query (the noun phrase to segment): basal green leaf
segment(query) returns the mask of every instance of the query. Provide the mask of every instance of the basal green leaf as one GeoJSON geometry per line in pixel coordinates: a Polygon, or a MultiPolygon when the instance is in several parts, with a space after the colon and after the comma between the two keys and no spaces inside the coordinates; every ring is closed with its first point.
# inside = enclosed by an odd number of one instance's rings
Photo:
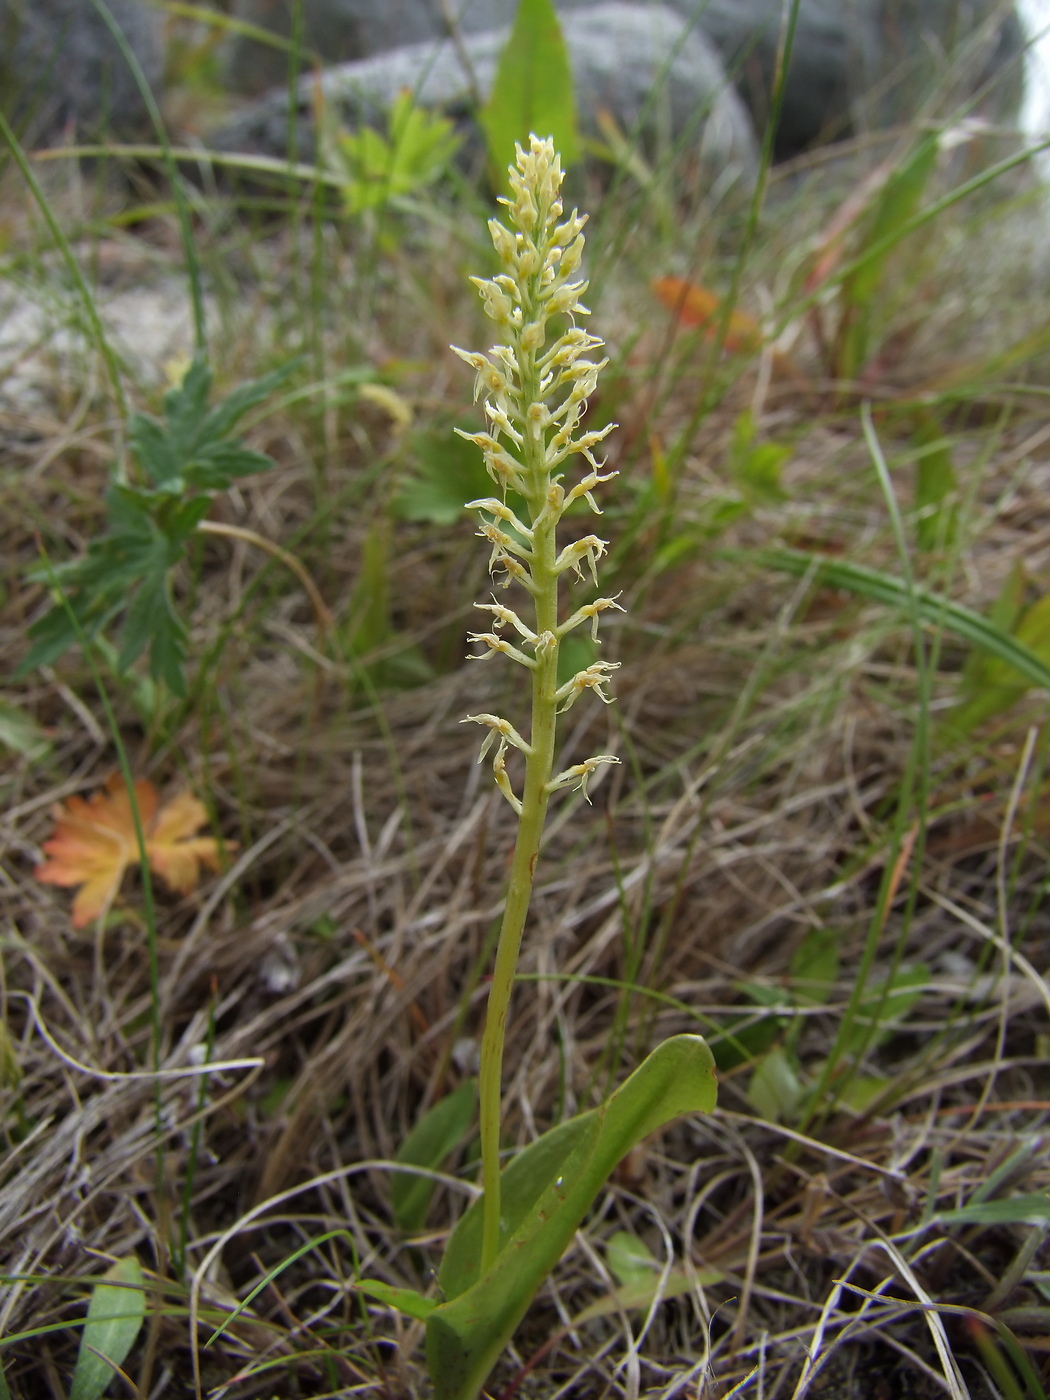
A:
{"type": "Polygon", "coordinates": [[[844,279],[842,286],[843,312],[837,361],[837,372],[841,378],[854,379],[868,362],[872,347],[871,325],[888,258],[904,233],[921,200],[928,178],[935,166],[939,148],[938,133],[931,133],[917,144],[913,152],[894,171],[884,185],[863,230],[863,240],[858,252],[861,257],[870,249],[881,249],[844,279]]]}
{"type": "MultiPolygon", "coordinates": [[[[940,146],[938,133],[930,133],[919,142],[911,153],[894,171],[884,185],[877,199],[865,231],[861,254],[868,248],[874,248],[904,229],[916,211],[936,162],[940,146]]],[[[867,304],[874,295],[881,281],[886,262],[892,250],[889,246],[880,254],[869,259],[846,282],[847,295],[854,304],[867,304]]]]}
{"type": "Polygon", "coordinates": [[[692,1293],[697,1284],[708,1288],[724,1280],[724,1274],[714,1269],[698,1269],[692,1277],[679,1268],[674,1268],[661,1283],[660,1270],[647,1278],[639,1278],[622,1284],[611,1293],[586,1307],[572,1319],[574,1328],[599,1318],[614,1315],[622,1311],[649,1310],[659,1290],[662,1301],[666,1301],[692,1293]]]}
{"type": "Polygon", "coordinates": [[[115,1368],[122,1365],[137,1337],[145,1315],[145,1296],[143,1275],[137,1257],[131,1256],[113,1264],[93,1290],[68,1400],[99,1400],[115,1378],[115,1368]]]}
{"type": "MultiPolygon", "coordinates": [[[[1006,711],[1020,699],[1028,688],[1028,682],[1012,668],[1007,666],[985,648],[975,646],[967,658],[959,682],[959,704],[942,718],[944,727],[958,734],[968,734],[987,720],[1006,711]]],[[[1014,635],[1023,610],[1027,578],[1023,563],[1017,558],[1012,566],[988,615],[991,624],[1006,633],[1014,635]]]]}
{"type": "Polygon", "coordinates": [[[378,1281],[362,1280],[355,1285],[359,1290],[369,1296],[394,1308],[405,1315],[424,1321],[432,1314],[438,1305],[435,1300],[429,1299],[414,1290],[395,1287],[378,1281]]]}
{"type": "Polygon", "coordinates": [[[513,1159],[502,1175],[503,1237],[496,1263],[480,1278],[481,1214],[479,1202],[470,1207],[451,1236],[438,1280],[447,1301],[430,1315],[427,1325],[427,1352],[436,1400],[474,1400],[495,1360],[515,1330],[542,1281],[558,1261],[617,1163],[637,1142],[662,1125],[686,1113],[711,1111],[717,1096],[712,1053],[700,1037],[681,1035],[664,1042],[601,1107],[552,1129],[513,1159]]]}
{"type": "MultiPolygon", "coordinates": [[[[989,612],[988,617],[993,626],[1006,633],[1014,634],[1023,610],[1027,583],[1027,576],[1022,560],[1015,559],[989,612]]],[[[962,685],[977,689],[986,681],[988,668],[992,659],[983,649],[975,648],[968,658],[963,670],[962,685]]]]}
{"type": "Polygon", "coordinates": [[[44,730],[20,708],[0,698],[0,747],[33,761],[37,761],[45,756],[51,747],[44,730]]]}
{"type": "MultiPolygon", "coordinates": [[[[459,1145],[473,1123],[477,1093],[474,1081],[468,1081],[436,1103],[422,1117],[396,1153],[398,1163],[437,1170],[459,1145]]],[[[422,1228],[435,1186],[433,1179],[396,1172],[391,1179],[391,1200],[396,1223],[403,1232],[414,1232],[422,1228]]]]}
{"type": "Polygon", "coordinates": [[[566,168],[578,160],[578,138],[573,81],[568,53],[552,0],[519,0],[514,27],[500,58],[493,90],[480,116],[493,173],[501,190],[506,187],[507,169],[515,161],[515,142],[528,149],[530,134],[552,138],[566,168]]]}
{"type": "Polygon", "coordinates": [[[690,1293],[698,1283],[707,1288],[723,1280],[724,1276],[718,1269],[700,1269],[689,1275],[680,1267],[670,1269],[666,1274],[660,1262],[654,1258],[643,1241],[629,1232],[621,1231],[612,1236],[606,1246],[606,1256],[609,1267],[619,1281],[619,1286],[611,1293],[585,1308],[573,1318],[574,1328],[594,1319],[619,1313],[651,1308],[658,1291],[662,1300],[669,1300],[690,1293]]]}
{"type": "Polygon", "coordinates": [[[796,1069],[793,1056],[783,1047],[775,1047],[760,1059],[752,1075],[747,1092],[747,1098],[762,1118],[770,1122],[782,1122],[794,1116],[802,1100],[804,1090],[796,1069]]]}
{"type": "Polygon", "coordinates": [[[794,998],[783,986],[759,981],[748,980],[738,984],[739,990],[760,1006],[777,1009],[781,1014],[789,1014],[794,1008],[794,998]]]}
{"type": "Polygon", "coordinates": [[[759,504],[778,504],[786,499],[781,480],[781,469],[791,455],[791,449],[787,446],[758,441],[754,415],[748,410],[741,414],[735,423],[728,456],[728,465],[732,479],[745,495],[759,504]]]}
{"type": "Polygon", "coordinates": [[[944,550],[950,548],[956,538],[958,519],[958,484],[949,444],[941,425],[932,413],[924,411],[917,414],[913,434],[916,445],[922,450],[916,465],[915,502],[917,515],[916,534],[919,548],[925,550],[944,550]]]}
{"type": "Polygon", "coordinates": [[[652,1280],[654,1272],[659,1273],[660,1266],[645,1242],[629,1231],[617,1231],[606,1243],[606,1258],[610,1269],[621,1284],[637,1283],[652,1280]]]}
{"type": "Polygon", "coordinates": [[[850,1079],[844,1091],[839,1092],[837,1096],[839,1102],[856,1113],[866,1113],[874,1102],[888,1089],[892,1081],[884,1076],[873,1076],[858,1075],[850,1079]]]}
{"type": "MultiPolygon", "coordinates": [[[[545,1188],[556,1177],[568,1158],[592,1129],[592,1115],[587,1114],[568,1120],[547,1132],[512,1159],[501,1175],[501,1201],[504,1229],[509,1237],[522,1227],[545,1188]]],[[[448,1241],[439,1273],[439,1285],[447,1300],[453,1300],[464,1293],[478,1281],[482,1233],[482,1218],[479,1204],[475,1203],[464,1213],[448,1241]]]]}
{"type": "Polygon", "coordinates": [[[843,1051],[848,1054],[860,1054],[863,1049],[874,1047],[887,1041],[921,998],[929,984],[930,970],[926,964],[901,964],[893,973],[889,981],[883,978],[874,983],[858,1006],[857,1021],[843,1042],[843,1051]],[[874,1031],[870,1028],[873,1020],[876,1024],[874,1031]]]}
{"type": "Polygon", "coordinates": [[[838,976],[839,966],[838,952],[840,937],[836,930],[828,928],[810,929],[791,959],[790,968],[796,995],[808,1004],[823,1004],[827,1002],[838,976]]]}
{"type": "Polygon", "coordinates": [[[733,1016],[728,1018],[720,1035],[711,1037],[711,1047],[718,1071],[725,1072],[762,1055],[774,1044],[783,1029],[784,1021],[780,1014],[749,1014],[744,1016],[733,1016]]]}

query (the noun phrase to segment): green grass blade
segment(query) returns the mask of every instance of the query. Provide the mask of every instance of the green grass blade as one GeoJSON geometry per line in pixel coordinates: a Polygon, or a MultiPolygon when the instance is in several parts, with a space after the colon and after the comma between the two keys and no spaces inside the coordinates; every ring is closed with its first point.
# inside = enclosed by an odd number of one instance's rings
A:
{"type": "Polygon", "coordinates": [[[938,1219],[942,1225],[969,1225],[1030,1224],[1050,1220],[1050,1197],[1044,1193],[1030,1193],[1018,1196],[967,1204],[959,1208],[938,1213],[938,1219]]]}
{"type": "Polygon", "coordinates": [[[764,566],[799,577],[811,575],[815,583],[847,591],[905,612],[914,606],[925,626],[947,628],[963,639],[986,650],[1024,675],[1032,685],[1050,691],[1050,667],[1030,648],[977,612],[917,584],[912,589],[900,578],[868,567],[810,552],[781,548],[761,551],[755,557],[764,566]]]}
{"type": "Polygon", "coordinates": [[[178,217],[190,288],[196,350],[203,353],[206,343],[206,331],[201,272],[187,198],[176,167],[164,120],[138,58],[104,0],[90,0],[109,31],[131,73],[158,137],[178,217]]]}
{"type": "Polygon", "coordinates": [[[62,229],[46,195],[35,175],[20,143],[0,109],[0,136],[7,142],[15,162],[38,207],[56,247],[61,255],[84,309],[95,345],[104,361],[121,422],[126,421],[129,411],[121,377],[120,361],[106,334],[91,292],[69,241],[62,229]]]}
{"type": "Polygon", "coordinates": [[[137,1257],[130,1256],[114,1263],[95,1287],[90,1302],[68,1400],[99,1400],[113,1380],[115,1370],[121,1366],[137,1337],[145,1315],[145,1297],[142,1271],[137,1257]]]}

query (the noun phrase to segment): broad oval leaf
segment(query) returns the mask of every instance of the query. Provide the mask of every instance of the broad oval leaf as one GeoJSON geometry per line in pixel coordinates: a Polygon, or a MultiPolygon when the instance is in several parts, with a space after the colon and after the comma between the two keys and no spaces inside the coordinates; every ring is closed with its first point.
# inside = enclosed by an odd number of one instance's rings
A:
{"type": "Polygon", "coordinates": [[[145,1314],[145,1298],[143,1274],[137,1257],[132,1256],[117,1261],[108,1269],[94,1289],[89,1306],[68,1400],[99,1400],[114,1380],[116,1369],[122,1365],[140,1330],[145,1314]]]}
{"type": "Polygon", "coordinates": [[[698,1036],[679,1035],[661,1044],[602,1106],[553,1129],[519,1154],[502,1174],[505,1235],[495,1264],[479,1278],[482,1215],[479,1201],[465,1213],[450,1240],[438,1279],[447,1301],[431,1314],[427,1322],[427,1354],[436,1400],[473,1400],[547,1274],[557,1263],[615,1166],[636,1143],[663,1125],[687,1113],[712,1111],[717,1097],[714,1062],[706,1043],[698,1036]]]}
{"type": "Polygon", "coordinates": [[[724,1275],[721,1271],[708,1268],[686,1272],[679,1266],[666,1272],[638,1237],[623,1230],[613,1235],[606,1244],[606,1258],[610,1268],[620,1282],[612,1292],[586,1307],[573,1317],[573,1326],[578,1327],[589,1321],[624,1311],[648,1310],[659,1295],[660,1301],[667,1301],[693,1292],[697,1285],[708,1287],[723,1281],[724,1275]]]}

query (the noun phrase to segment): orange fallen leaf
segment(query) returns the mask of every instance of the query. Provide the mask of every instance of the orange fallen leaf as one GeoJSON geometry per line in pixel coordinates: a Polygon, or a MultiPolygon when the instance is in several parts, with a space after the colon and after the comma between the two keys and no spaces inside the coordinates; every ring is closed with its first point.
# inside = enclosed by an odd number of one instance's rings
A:
{"type": "MultiPolygon", "coordinates": [[[[722,313],[723,300],[706,287],[676,276],[666,276],[652,280],[651,286],[654,293],[664,306],[675,315],[680,325],[687,328],[705,328],[706,338],[711,339],[716,333],[722,313]]],[[[725,338],[725,348],[732,353],[760,350],[764,339],[762,329],[757,320],[744,311],[734,310],[730,316],[725,338]]]]}
{"type": "MultiPolygon", "coordinates": [[[[711,341],[718,333],[724,301],[706,287],[676,276],[666,276],[652,280],[651,288],[663,305],[672,312],[680,325],[688,329],[697,328],[702,329],[705,340],[711,341]]],[[[759,353],[766,344],[766,336],[760,323],[748,313],[733,309],[726,329],[723,348],[731,353],[759,353]]],[[[796,367],[789,355],[773,347],[771,354],[773,371],[780,379],[793,381],[798,387],[811,388],[809,381],[796,367]]]]}
{"type": "MultiPolygon", "coordinates": [[[[55,835],[42,846],[49,859],[34,870],[37,880],[63,887],[80,887],[73,904],[73,927],[81,928],[110,908],[127,869],[140,861],[130,797],[119,773],[108,778],[105,788],[86,799],[74,796],[54,807],[55,835]]],[[[159,808],[157,791],[149,780],[139,780],[134,788],[150,869],[178,894],[190,893],[198,883],[202,865],[217,871],[221,857],[219,844],[213,839],[193,835],[207,820],[206,808],[194,797],[184,791],[159,808]]]]}

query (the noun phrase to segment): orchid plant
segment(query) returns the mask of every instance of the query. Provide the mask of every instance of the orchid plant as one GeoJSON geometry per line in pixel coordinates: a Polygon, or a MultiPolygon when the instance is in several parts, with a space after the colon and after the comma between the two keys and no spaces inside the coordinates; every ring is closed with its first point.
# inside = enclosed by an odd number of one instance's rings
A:
{"type": "Polygon", "coordinates": [[[547,1274],[556,1265],[616,1164],[640,1139],[682,1113],[712,1110],[715,1100],[714,1062],[702,1038],[682,1034],[664,1042],[600,1107],[559,1124],[500,1167],[501,1087],[504,1042],[513,985],[550,798],[563,789],[586,791],[594,772],[618,758],[600,753],[555,773],[557,718],[588,691],[610,704],[606,687],[617,663],[597,661],[558,685],[559,647],[570,631],[589,623],[596,642],[600,614],[620,607],[614,597],[599,597],[560,620],[562,579],[587,569],[594,584],[606,541],[590,533],[559,547],[558,527],[569,506],[582,499],[598,513],[593,492],[614,476],[593,454],[612,427],[590,432],[580,424],[605,362],[590,358],[603,342],[579,327],[587,284],[581,277],[586,216],[563,217],[561,164],[552,141],[533,137],[510,171],[509,229],[495,219],[488,224],[502,271],[492,279],[472,279],[503,339],[487,353],[455,349],[476,372],[475,397],[484,397],[489,431],[462,435],[478,445],[499,494],[467,503],[479,515],[479,534],[490,547],[490,572],[504,587],[516,587],[529,609],[529,617],[495,599],[477,606],[492,615],[492,629],[471,634],[483,659],[502,653],[531,675],[531,724],[526,738],[509,719],[485,712],[466,718],[487,728],[480,758],[491,752],[495,781],[519,820],[482,1041],[479,1085],[482,1195],[464,1214],[450,1237],[438,1276],[439,1298],[364,1280],[362,1290],[426,1322],[428,1359],[436,1400],[474,1400],[547,1274]],[[524,757],[524,781],[518,796],[505,765],[511,747],[524,757]],[[569,326],[548,344],[551,322],[564,319],[569,326]],[[567,477],[579,460],[583,468],[574,484],[567,477]]]}

